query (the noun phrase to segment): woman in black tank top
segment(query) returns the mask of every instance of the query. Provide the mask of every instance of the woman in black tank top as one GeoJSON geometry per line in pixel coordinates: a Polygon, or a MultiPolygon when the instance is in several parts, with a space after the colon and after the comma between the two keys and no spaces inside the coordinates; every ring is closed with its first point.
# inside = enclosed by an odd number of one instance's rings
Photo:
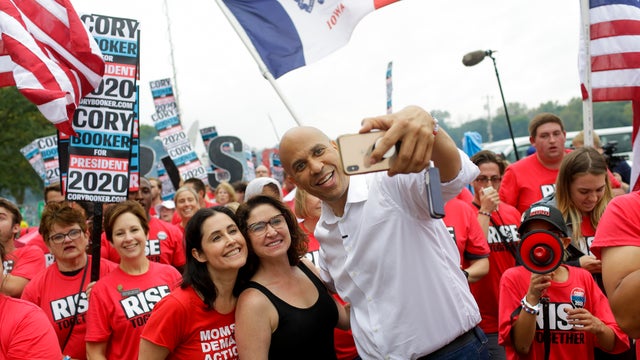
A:
{"type": "Polygon", "coordinates": [[[348,311],[341,305],[337,304],[318,276],[315,268],[309,261],[300,259],[307,252],[307,238],[297,224],[296,218],[288,207],[278,200],[268,196],[255,196],[242,205],[237,212],[240,228],[247,240],[249,251],[247,263],[238,277],[245,287],[239,298],[236,311],[236,337],[240,357],[248,359],[283,359],[294,358],[317,359],[336,359],[333,336],[335,327],[349,328],[348,311]]]}

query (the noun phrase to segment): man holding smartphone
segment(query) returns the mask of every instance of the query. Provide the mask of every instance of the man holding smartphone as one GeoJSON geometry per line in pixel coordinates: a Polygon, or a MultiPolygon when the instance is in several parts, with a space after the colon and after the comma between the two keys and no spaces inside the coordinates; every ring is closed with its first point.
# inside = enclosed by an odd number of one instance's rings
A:
{"type": "Polygon", "coordinates": [[[364,119],[360,133],[376,129],[388,131],[371,154],[371,163],[379,162],[390,147],[401,141],[397,157],[388,171],[348,177],[344,172],[336,144],[317,128],[299,127],[291,129],[284,135],[280,144],[280,157],[285,171],[297,185],[323,201],[322,215],[316,227],[315,235],[321,246],[319,264],[323,278],[342,298],[351,303],[351,324],[359,355],[365,359],[438,359],[444,355],[459,354],[459,358],[487,359],[486,338],[477,325],[480,321],[479,310],[471,294],[465,277],[459,267],[459,254],[442,220],[431,217],[427,195],[428,168],[431,161],[439,168],[443,200],[451,199],[478,175],[478,169],[437,124],[430,114],[418,107],[412,106],[393,114],[364,119]]]}

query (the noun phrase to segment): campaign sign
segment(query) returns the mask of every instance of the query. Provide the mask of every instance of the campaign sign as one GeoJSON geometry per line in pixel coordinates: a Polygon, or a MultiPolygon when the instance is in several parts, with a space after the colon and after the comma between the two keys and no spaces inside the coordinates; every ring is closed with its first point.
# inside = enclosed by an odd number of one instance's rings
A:
{"type": "Polygon", "coordinates": [[[212,139],[218,136],[218,134],[215,126],[205,128],[201,129],[200,130],[201,135],[205,148],[208,148],[208,146],[212,139]]]}
{"type": "Polygon", "coordinates": [[[164,79],[156,80],[150,82],[150,87],[152,95],[154,105],[155,105],[156,112],[159,112],[167,110],[173,110],[177,113],[177,105],[173,91],[171,83],[171,79],[168,78],[164,79]]]}
{"type": "Polygon", "coordinates": [[[44,137],[34,140],[41,155],[45,170],[45,184],[53,184],[61,181],[59,165],[58,146],[58,140],[56,135],[53,135],[44,137]]]}
{"type": "Polygon", "coordinates": [[[49,185],[46,177],[45,166],[40,152],[36,143],[36,139],[29,144],[19,150],[28,161],[32,167],[45,183],[45,186],[49,185]]]}
{"type": "Polygon", "coordinates": [[[105,74],[100,85],[83,99],[74,115],[73,125],[78,135],[69,139],[69,155],[66,185],[66,199],[71,200],[79,200],[108,203],[126,201],[129,188],[133,185],[137,190],[138,158],[132,154],[137,154],[138,139],[133,136],[137,131],[137,85],[139,54],[139,22],[135,20],[93,14],[80,16],[85,25],[93,36],[103,55],[105,62],[105,74]],[[132,177],[132,170],[137,175],[132,177]]]}
{"type": "Polygon", "coordinates": [[[163,79],[150,82],[151,91],[156,109],[156,113],[151,116],[164,148],[175,165],[182,179],[199,178],[206,184],[208,183],[207,173],[200,160],[194,150],[186,134],[183,130],[179,117],[178,110],[174,100],[170,79],[163,79]]]}
{"type": "Polygon", "coordinates": [[[167,171],[163,164],[161,160],[157,164],[157,169],[158,179],[162,185],[162,194],[161,196],[163,200],[173,200],[175,193],[175,189],[167,171]]]}
{"type": "Polygon", "coordinates": [[[176,133],[183,130],[177,113],[174,109],[168,109],[163,111],[157,112],[151,116],[155,127],[161,139],[165,137],[170,134],[176,133]]]}

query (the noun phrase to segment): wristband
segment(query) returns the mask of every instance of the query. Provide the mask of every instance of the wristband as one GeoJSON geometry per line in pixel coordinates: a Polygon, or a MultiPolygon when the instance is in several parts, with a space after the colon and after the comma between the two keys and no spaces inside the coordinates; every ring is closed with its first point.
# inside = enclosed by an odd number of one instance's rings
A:
{"type": "Polygon", "coordinates": [[[462,271],[467,279],[469,278],[469,274],[466,270],[462,269],[462,271]]]}
{"type": "Polygon", "coordinates": [[[63,358],[63,360],[71,360],[72,359],[69,355],[65,355],[63,358]]]}
{"type": "Polygon", "coordinates": [[[538,315],[540,310],[540,304],[532,305],[528,303],[526,299],[526,294],[521,301],[521,306],[524,311],[530,314],[534,315],[538,315]]]}
{"type": "Polygon", "coordinates": [[[486,216],[491,217],[491,213],[489,212],[479,210],[478,213],[486,216]]]}

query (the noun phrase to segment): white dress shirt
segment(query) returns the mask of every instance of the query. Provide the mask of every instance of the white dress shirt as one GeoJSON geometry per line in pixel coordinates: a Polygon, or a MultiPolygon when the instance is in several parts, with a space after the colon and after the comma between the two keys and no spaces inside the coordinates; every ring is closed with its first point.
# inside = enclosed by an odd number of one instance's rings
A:
{"type": "MultiPolygon", "coordinates": [[[[346,301],[351,303],[351,324],[359,355],[364,359],[412,359],[429,354],[447,344],[479,323],[481,319],[477,305],[469,289],[467,281],[460,268],[459,253],[442,220],[429,217],[425,178],[426,170],[418,173],[390,177],[384,172],[351,177],[344,215],[338,218],[327,205],[323,203],[322,214],[315,231],[315,236],[321,245],[319,265],[323,279],[346,301]]],[[[459,151],[462,161],[462,169],[455,179],[441,185],[444,201],[456,196],[465,184],[470,183],[480,172],[463,152],[459,151]]]]}

